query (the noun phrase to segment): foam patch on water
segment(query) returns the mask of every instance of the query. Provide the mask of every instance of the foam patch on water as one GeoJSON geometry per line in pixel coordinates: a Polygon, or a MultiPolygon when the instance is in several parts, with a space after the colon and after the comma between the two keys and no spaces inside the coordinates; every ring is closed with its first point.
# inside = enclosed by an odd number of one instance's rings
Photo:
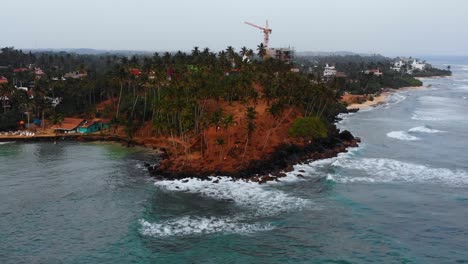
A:
{"type": "Polygon", "coordinates": [[[339,160],[332,164],[333,166],[348,169],[363,171],[369,176],[365,177],[353,177],[343,176],[345,177],[336,176],[328,177],[332,180],[339,182],[366,182],[371,183],[378,182],[382,183],[403,182],[428,183],[437,184],[445,184],[453,186],[464,186],[468,184],[468,172],[461,170],[452,170],[445,168],[433,168],[422,165],[410,163],[389,159],[363,158],[365,159],[359,159],[339,160]]]}
{"type": "Polygon", "coordinates": [[[151,223],[144,220],[140,220],[141,230],[140,228],[141,235],[158,237],[179,236],[201,235],[218,233],[227,234],[248,234],[263,231],[273,230],[273,226],[269,224],[264,225],[258,224],[250,224],[237,221],[235,219],[211,217],[195,217],[185,216],[185,217],[164,221],[160,223],[151,223]]]}
{"type": "Polygon", "coordinates": [[[263,185],[254,182],[234,181],[228,177],[211,177],[210,180],[191,179],[173,180],[166,180],[154,182],[156,186],[164,190],[178,192],[182,192],[198,194],[204,197],[222,201],[231,201],[238,206],[251,210],[256,216],[269,216],[278,214],[282,212],[295,211],[301,210],[307,207],[314,207],[319,210],[319,206],[315,205],[310,201],[305,199],[288,195],[282,191],[277,189],[271,188],[271,184],[263,185]]]}
{"type": "Polygon", "coordinates": [[[466,116],[464,113],[466,110],[466,103],[460,98],[451,98],[431,96],[424,96],[418,99],[418,100],[422,107],[417,108],[412,114],[412,120],[431,121],[447,121],[466,120],[466,116]]]}
{"type": "Polygon", "coordinates": [[[405,141],[411,141],[420,140],[420,138],[414,136],[407,133],[408,132],[402,131],[394,131],[387,133],[387,137],[393,138],[405,141]]]}
{"type": "Polygon", "coordinates": [[[437,121],[444,120],[441,118],[436,116],[438,115],[430,113],[429,112],[425,112],[418,110],[412,114],[412,118],[413,120],[426,121],[437,121]]]}
{"type": "Polygon", "coordinates": [[[413,133],[443,133],[446,131],[436,130],[438,129],[433,129],[429,127],[425,126],[418,126],[420,127],[415,127],[408,130],[408,132],[413,133]]]}
{"type": "Polygon", "coordinates": [[[326,159],[322,159],[309,162],[310,163],[298,164],[293,166],[294,170],[291,172],[286,173],[288,177],[280,178],[283,183],[284,181],[288,182],[304,180],[307,180],[311,178],[323,175],[323,171],[321,171],[322,168],[328,166],[332,164],[338,160],[348,159],[354,156],[356,152],[357,152],[365,147],[365,145],[361,144],[360,147],[348,148],[348,152],[344,153],[340,153],[335,157],[326,159]]]}
{"type": "Polygon", "coordinates": [[[8,144],[15,143],[14,141],[10,141],[8,142],[0,142],[0,145],[4,145],[8,144]]]}
{"type": "Polygon", "coordinates": [[[136,165],[135,163],[135,167],[139,170],[146,171],[148,171],[147,167],[144,166],[144,164],[138,163],[136,165]]]}
{"type": "Polygon", "coordinates": [[[389,104],[397,104],[405,100],[407,97],[403,95],[400,93],[394,93],[390,96],[389,100],[389,104]]]}

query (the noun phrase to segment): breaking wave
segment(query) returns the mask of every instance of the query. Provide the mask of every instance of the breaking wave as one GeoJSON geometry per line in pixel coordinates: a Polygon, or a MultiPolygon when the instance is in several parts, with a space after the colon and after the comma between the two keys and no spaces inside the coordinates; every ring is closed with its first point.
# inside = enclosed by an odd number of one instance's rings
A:
{"type": "Polygon", "coordinates": [[[191,179],[156,181],[155,185],[163,190],[198,194],[204,197],[222,201],[230,201],[239,206],[251,210],[256,216],[266,216],[275,215],[282,212],[302,210],[303,208],[312,206],[312,202],[308,200],[288,195],[282,191],[271,188],[267,184],[266,186],[256,183],[243,181],[239,180],[235,181],[228,177],[211,177],[210,180],[203,180],[195,178],[191,179]]]}
{"type": "Polygon", "coordinates": [[[388,103],[391,104],[397,104],[405,100],[407,97],[403,95],[400,93],[393,93],[390,97],[388,103]]]}
{"type": "Polygon", "coordinates": [[[160,223],[151,223],[145,220],[140,219],[141,230],[140,228],[141,235],[159,237],[178,236],[201,235],[218,233],[229,234],[248,234],[263,231],[273,230],[273,226],[269,224],[262,225],[260,224],[250,224],[227,218],[226,219],[214,217],[196,217],[187,216],[178,218],[171,220],[167,220],[160,223]]]}
{"type": "Polygon", "coordinates": [[[14,141],[10,141],[8,142],[0,142],[0,145],[11,144],[12,143],[16,143],[14,141]]]}
{"type": "Polygon", "coordinates": [[[408,132],[402,131],[394,131],[387,133],[387,137],[393,138],[405,141],[411,141],[420,140],[420,138],[414,136],[407,133],[408,132]]]}
{"type": "Polygon", "coordinates": [[[271,182],[261,185],[257,183],[238,180],[236,181],[228,177],[214,176],[207,180],[193,179],[169,180],[158,181],[153,184],[164,191],[192,193],[208,198],[221,201],[227,201],[248,211],[246,213],[235,218],[203,217],[188,216],[166,220],[155,223],[151,223],[145,220],[140,220],[141,228],[140,232],[144,235],[161,237],[168,236],[185,236],[202,234],[221,233],[247,234],[262,231],[270,230],[275,227],[269,224],[249,223],[259,218],[274,216],[282,213],[298,211],[305,209],[321,210],[320,206],[309,200],[287,194],[281,190],[274,188],[276,185],[288,182],[300,181],[314,176],[318,168],[329,165],[338,160],[350,158],[359,148],[351,148],[348,153],[340,153],[337,157],[333,158],[315,161],[307,164],[296,164],[293,171],[286,173],[286,177],[280,178],[281,183],[271,182]]]}
{"type": "Polygon", "coordinates": [[[430,128],[431,127],[423,126],[418,126],[420,127],[415,127],[408,130],[408,132],[413,133],[442,133],[446,131],[444,131],[438,130],[430,128]]]}
{"type": "Polygon", "coordinates": [[[389,159],[364,158],[364,159],[337,160],[332,166],[342,168],[363,171],[368,175],[365,177],[331,176],[327,178],[339,182],[367,182],[371,183],[378,182],[382,183],[403,182],[428,183],[437,184],[445,184],[453,186],[463,186],[468,184],[468,172],[461,170],[452,170],[445,168],[431,168],[426,166],[389,159]]]}

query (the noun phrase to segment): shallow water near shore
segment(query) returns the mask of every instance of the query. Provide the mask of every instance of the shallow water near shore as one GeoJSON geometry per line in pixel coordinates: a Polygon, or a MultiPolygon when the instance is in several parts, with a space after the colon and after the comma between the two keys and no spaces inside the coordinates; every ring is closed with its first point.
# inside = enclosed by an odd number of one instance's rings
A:
{"type": "Polygon", "coordinates": [[[210,180],[153,181],[142,164],[155,158],[154,154],[143,149],[122,147],[116,144],[72,143],[0,143],[0,263],[7,263],[457,263],[468,262],[468,99],[468,61],[438,61],[435,66],[453,65],[454,77],[423,79],[430,88],[393,94],[388,102],[373,109],[344,116],[339,126],[362,138],[364,144],[335,158],[299,165],[280,182],[261,185],[217,177],[210,180]]]}

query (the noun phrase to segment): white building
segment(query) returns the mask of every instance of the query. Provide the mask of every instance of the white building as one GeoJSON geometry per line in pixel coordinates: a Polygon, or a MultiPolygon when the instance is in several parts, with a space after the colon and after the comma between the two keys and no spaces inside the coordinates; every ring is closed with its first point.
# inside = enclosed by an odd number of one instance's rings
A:
{"type": "Polygon", "coordinates": [[[336,72],[335,66],[329,66],[327,63],[324,69],[324,72],[323,73],[324,77],[328,77],[335,76],[337,71],[336,72]]]}
{"type": "Polygon", "coordinates": [[[411,65],[412,69],[415,70],[417,69],[421,71],[425,71],[424,70],[426,66],[426,64],[424,63],[418,62],[415,58],[411,65]]]}
{"type": "Polygon", "coordinates": [[[400,72],[402,67],[405,65],[405,64],[406,63],[401,60],[395,62],[393,67],[391,68],[395,71],[400,72]]]}

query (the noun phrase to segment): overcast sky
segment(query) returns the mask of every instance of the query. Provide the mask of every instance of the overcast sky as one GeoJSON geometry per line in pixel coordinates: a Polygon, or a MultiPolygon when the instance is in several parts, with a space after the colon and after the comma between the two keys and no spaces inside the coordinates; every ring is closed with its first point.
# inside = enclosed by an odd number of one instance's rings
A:
{"type": "Polygon", "coordinates": [[[270,40],[270,47],[292,46],[299,51],[348,51],[394,55],[468,55],[468,0],[291,0],[287,1],[241,0],[234,1],[216,0],[77,0],[6,0],[1,3],[0,23],[1,27],[0,47],[13,46],[17,48],[79,48],[145,50],[153,51],[178,50],[189,51],[195,46],[219,50],[231,45],[238,49],[243,46],[254,48],[263,40],[263,32],[242,23],[248,21],[262,25],[267,18],[273,31],[270,40]]]}

